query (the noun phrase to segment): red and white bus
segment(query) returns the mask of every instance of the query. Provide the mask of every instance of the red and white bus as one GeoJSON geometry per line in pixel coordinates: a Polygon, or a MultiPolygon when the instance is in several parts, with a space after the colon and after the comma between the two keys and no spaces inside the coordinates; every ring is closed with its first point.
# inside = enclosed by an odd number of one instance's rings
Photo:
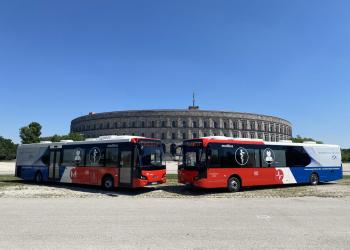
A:
{"type": "Polygon", "coordinates": [[[337,180],[342,178],[342,167],[340,147],[336,145],[315,144],[311,142],[305,143],[294,143],[285,141],[279,142],[265,142],[262,140],[232,138],[220,136],[221,137],[207,137],[184,141],[182,146],[182,161],[179,165],[178,170],[178,181],[184,184],[188,184],[204,188],[226,188],[230,191],[239,191],[242,186],[274,185],[281,184],[308,183],[315,185],[321,182],[325,182],[337,180]]]}
{"type": "Polygon", "coordinates": [[[17,151],[16,170],[16,176],[25,180],[33,180],[39,183],[44,182],[53,182],[74,183],[96,185],[100,185],[105,189],[109,190],[115,187],[141,187],[153,184],[161,184],[166,182],[166,168],[163,162],[163,148],[160,140],[133,136],[102,136],[98,138],[75,142],[71,141],[63,141],[55,143],[50,142],[46,142],[34,144],[24,144],[19,146],[17,151]]]}

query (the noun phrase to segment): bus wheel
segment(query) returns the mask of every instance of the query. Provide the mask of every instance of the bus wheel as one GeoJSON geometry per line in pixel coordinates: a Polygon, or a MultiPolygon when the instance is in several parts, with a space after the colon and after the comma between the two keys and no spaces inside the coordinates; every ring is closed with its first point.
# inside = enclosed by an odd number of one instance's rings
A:
{"type": "Polygon", "coordinates": [[[319,178],[317,174],[316,173],[312,173],[310,177],[310,184],[313,185],[317,185],[319,182],[319,178]]]}
{"type": "Polygon", "coordinates": [[[241,186],[240,180],[236,177],[231,177],[228,181],[228,185],[227,187],[229,192],[238,192],[240,190],[241,186]]]}
{"type": "Polygon", "coordinates": [[[107,176],[103,178],[102,184],[102,188],[106,190],[112,190],[114,186],[114,182],[112,177],[111,176],[107,176]]]}
{"type": "Polygon", "coordinates": [[[41,172],[38,171],[35,176],[35,181],[37,184],[41,184],[43,182],[43,178],[41,172]]]}

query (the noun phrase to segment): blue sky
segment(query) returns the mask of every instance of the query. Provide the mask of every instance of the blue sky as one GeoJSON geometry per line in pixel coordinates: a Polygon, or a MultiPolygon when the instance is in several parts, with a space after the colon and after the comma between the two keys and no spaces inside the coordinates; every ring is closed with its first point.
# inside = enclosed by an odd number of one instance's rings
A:
{"type": "Polygon", "coordinates": [[[191,104],[192,91],[196,92],[198,104],[202,109],[248,112],[279,116],[293,122],[293,134],[313,137],[328,143],[335,143],[350,149],[349,114],[350,100],[350,1],[258,0],[207,1],[203,0],[151,1],[31,1],[1,0],[0,8],[0,135],[19,142],[18,129],[32,121],[37,121],[43,125],[43,135],[62,134],[68,133],[71,119],[92,111],[98,112],[131,109],[172,108],[185,108],[191,104]]]}

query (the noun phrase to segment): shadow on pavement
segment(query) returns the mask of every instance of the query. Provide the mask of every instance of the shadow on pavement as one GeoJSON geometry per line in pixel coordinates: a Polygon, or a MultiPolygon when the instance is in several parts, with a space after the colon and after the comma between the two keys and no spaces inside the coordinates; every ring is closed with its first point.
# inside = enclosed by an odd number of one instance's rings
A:
{"type": "MultiPolygon", "coordinates": [[[[128,196],[136,196],[145,194],[150,193],[154,191],[160,190],[169,193],[186,196],[202,196],[214,194],[221,194],[228,193],[227,188],[221,188],[205,189],[186,185],[178,184],[166,184],[154,186],[150,186],[141,188],[117,188],[113,190],[109,191],[102,190],[100,186],[95,186],[78,184],[56,183],[47,183],[38,184],[33,182],[20,180],[3,180],[2,182],[6,183],[17,184],[23,184],[37,186],[53,187],[59,189],[68,189],[74,191],[95,194],[101,194],[112,197],[118,197],[119,195],[128,196]]],[[[272,190],[277,188],[280,189],[287,189],[292,187],[296,187],[311,186],[308,184],[290,184],[286,185],[276,185],[264,186],[246,187],[242,188],[241,192],[252,192],[260,190],[272,190]]],[[[326,183],[321,183],[318,185],[336,185],[336,183],[332,182],[326,183]]]]}

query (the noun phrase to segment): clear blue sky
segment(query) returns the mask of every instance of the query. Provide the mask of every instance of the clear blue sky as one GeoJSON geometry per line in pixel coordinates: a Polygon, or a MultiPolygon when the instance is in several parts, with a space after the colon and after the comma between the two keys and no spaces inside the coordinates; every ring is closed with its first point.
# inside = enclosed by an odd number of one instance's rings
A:
{"type": "Polygon", "coordinates": [[[334,143],[350,148],[350,0],[308,0],[263,0],[191,1],[187,0],[113,1],[31,1],[1,0],[0,8],[0,135],[19,142],[18,129],[32,121],[37,121],[43,125],[43,135],[62,134],[68,133],[71,119],[92,111],[98,112],[131,109],[174,108],[185,108],[191,103],[192,91],[197,93],[198,104],[202,109],[235,111],[259,113],[283,117],[293,123],[293,134],[313,137],[328,143],[334,143]]]}

